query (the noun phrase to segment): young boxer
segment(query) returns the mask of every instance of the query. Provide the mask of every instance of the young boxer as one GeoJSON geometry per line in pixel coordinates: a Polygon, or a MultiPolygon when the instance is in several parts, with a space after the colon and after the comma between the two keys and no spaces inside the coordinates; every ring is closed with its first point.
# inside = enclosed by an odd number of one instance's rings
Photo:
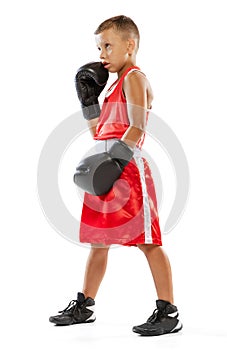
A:
{"type": "Polygon", "coordinates": [[[77,168],[74,180],[85,192],[80,229],[80,242],[91,243],[91,248],[86,267],[83,290],[77,294],[77,300],[71,301],[67,307],[56,316],[52,316],[49,320],[57,325],[68,325],[91,322],[95,322],[94,301],[106,269],[109,247],[113,244],[138,247],[144,254],[148,262],[157,292],[156,308],[153,313],[144,324],[133,327],[133,332],[143,335],[152,336],[177,332],[183,328],[178,316],[178,309],[174,304],[171,267],[167,256],[161,247],[162,243],[154,184],[149,166],[146,160],[142,157],[141,152],[146,131],[146,125],[152,105],[153,96],[151,87],[145,75],[136,64],[136,57],[139,46],[140,36],[136,24],[129,18],[125,16],[118,16],[108,19],[99,25],[95,32],[96,43],[99,51],[101,62],[94,62],[87,64],[79,69],[76,78],[77,93],[82,105],[83,114],[87,121],[93,137],[97,141],[98,153],[82,160],[77,168]],[[105,85],[108,78],[108,73],[117,73],[117,79],[108,90],[101,111],[98,102],[98,97],[105,85]]]}

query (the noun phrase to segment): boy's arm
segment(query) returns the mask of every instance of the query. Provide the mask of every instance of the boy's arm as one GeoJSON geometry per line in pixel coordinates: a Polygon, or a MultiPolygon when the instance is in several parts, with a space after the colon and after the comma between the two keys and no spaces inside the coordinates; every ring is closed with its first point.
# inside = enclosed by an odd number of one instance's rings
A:
{"type": "Polygon", "coordinates": [[[145,76],[139,72],[133,72],[126,77],[124,81],[123,88],[127,103],[127,108],[130,125],[124,134],[122,140],[130,147],[134,148],[141,137],[144,134],[146,125],[147,103],[147,88],[148,84],[145,76]]]}
{"type": "Polygon", "coordinates": [[[99,117],[97,118],[95,118],[91,120],[88,120],[87,123],[92,137],[94,137],[94,136],[96,132],[96,128],[98,123],[99,117]]]}

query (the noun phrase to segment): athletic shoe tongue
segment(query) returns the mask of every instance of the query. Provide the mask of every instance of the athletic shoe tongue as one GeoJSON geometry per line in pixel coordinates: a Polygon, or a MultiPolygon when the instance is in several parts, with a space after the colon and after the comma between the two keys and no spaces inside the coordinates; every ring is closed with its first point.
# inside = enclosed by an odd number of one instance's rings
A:
{"type": "Polygon", "coordinates": [[[85,298],[84,294],[79,292],[77,295],[77,300],[79,303],[83,303],[85,299],[85,298]]]}
{"type": "Polygon", "coordinates": [[[170,303],[166,301],[160,300],[158,300],[156,301],[157,309],[162,311],[168,306],[166,305],[170,305],[170,303]]]}

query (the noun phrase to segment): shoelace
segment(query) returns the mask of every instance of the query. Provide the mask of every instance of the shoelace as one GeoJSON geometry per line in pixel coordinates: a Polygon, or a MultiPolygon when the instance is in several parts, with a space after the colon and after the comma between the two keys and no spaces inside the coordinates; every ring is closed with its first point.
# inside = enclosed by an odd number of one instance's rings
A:
{"type": "Polygon", "coordinates": [[[155,309],[152,315],[148,318],[147,322],[151,323],[157,321],[155,320],[159,319],[159,317],[164,315],[165,314],[161,311],[157,309],[155,309]]]}
{"type": "Polygon", "coordinates": [[[77,300],[71,300],[67,307],[63,310],[58,312],[60,313],[64,313],[68,311],[72,311],[76,308],[74,307],[81,307],[82,304],[77,300]]]}
{"type": "MultiPolygon", "coordinates": [[[[159,320],[163,317],[167,317],[170,315],[163,310],[155,309],[152,315],[148,318],[147,322],[151,323],[157,321],[155,320],[159,320]]],[[[177,315],[174,316],[175,318],[178,317],[178,312],[177,315]]]]}

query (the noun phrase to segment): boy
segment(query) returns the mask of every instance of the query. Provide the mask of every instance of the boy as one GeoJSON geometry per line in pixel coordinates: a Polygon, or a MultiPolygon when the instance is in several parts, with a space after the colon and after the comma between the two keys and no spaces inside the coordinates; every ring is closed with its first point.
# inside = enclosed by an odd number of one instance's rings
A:
{"type": "MultiPolygon", "coordinates": [[[[154,281],[158,298],[156,302],[157,308],[144,324],[133,327],[133,331],[139,334],[151,336],[176,332],[183,328],[178,318],[178,310],[174,304],[171,269],[168,258],[161,247],[162,243],[161,238],[154,185],[149,167],[145,159],[141,157],[141,149],[144,140],[146,123],[153,98],[151,87],[146,77],[136,65],[136,56],[139,46],[139,32],[135,23],[129,18],[125,16],[115,16],[101,23],[95,32],[97,46],[100,52],[100,57],[103,67],[111,73],[117,73],[119,79],[108,89],[100,115],[87,110],[83,112],[93,136],[99,146],[99,150],[111,155],[116,148],[123,146],[130,154],[130,149],[134,157],[129,157],[123,165],[120,179],[109,192],[98,197],[85,192],[84,202],[81,219],[80,236],[80,242],[91,242],[91,248],[87,263],[84,280],[83,293],[78,293],[77,300],[72,301],[59,315],[50,317],[49,321],[59,325],[95,322],[94,310],[95,298],[105,273],[109,248],[111,244],[119,244],[127,246],[136,246],[144,253],[149,265],[154,281]]],[[[89,92],[89,99],[94,95],[94,83],[86,79],[88,71],[99,80],[98,76],[102,70],[96,71],[95,65],[82,67],[82,76],[77,83],[81,88],[78,94],[81,101],[85,104],[85,94],[89,92]]],[[[113,157],[114,166],[121,163],[119,159],[113,157]]]]}

